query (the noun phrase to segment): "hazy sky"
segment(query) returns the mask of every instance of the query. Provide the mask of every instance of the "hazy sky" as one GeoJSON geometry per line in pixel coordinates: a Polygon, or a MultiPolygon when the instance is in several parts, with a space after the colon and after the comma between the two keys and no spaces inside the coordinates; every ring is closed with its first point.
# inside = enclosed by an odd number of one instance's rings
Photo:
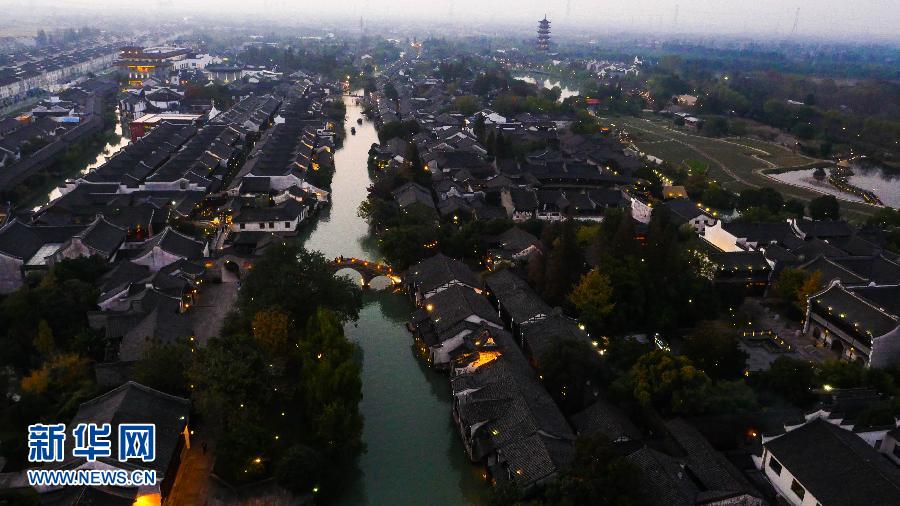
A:
{"type": "Polygon", "coordinates": [[[36,8],[36,4],[60,7],[107,8],[127,9],[136,6],[159,11],[217,13],[243,13],[249,16],[276,16],[282,20],[344,16],[349,24],[357,24],[360,15],[372,20],[399,17],[407,21],[416,19],[461,22],[465,21],[531,25],[545,13],[552,19],[555,29],[564,32],[566,27],[594,27],[599,30],[687,32],[698,33],[747,33],[789,35],[792,31],[798,7],[797,35],[842,38],[888,37],[897,40],[900,36],[900,0],[126,0],[0,0],[0,4],[8,3],[21,7],[36,8]]]}

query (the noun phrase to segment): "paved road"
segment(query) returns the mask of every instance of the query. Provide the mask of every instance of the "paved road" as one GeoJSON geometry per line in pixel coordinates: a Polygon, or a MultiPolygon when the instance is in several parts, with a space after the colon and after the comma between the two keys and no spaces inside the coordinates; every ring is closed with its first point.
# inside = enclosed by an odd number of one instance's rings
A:
{"type": "Polygon", "coordinates": [[[205,450],[203,446],[205,440],[198,436],[191,438],[191,447],[187,452],[180,465],[178,474],[169,495],[166,499],[166,504],[175,505],[206,505],[210,487],[210,476],[214,463],[214,445],[207,443],[205,450]]]}
{"type": "Polygon", "coordinates": [[[232,274],[229,278],[223,274],[223,282],[219,283],[206,282],[202,285],[198,295],[196,303],[191,309],[189,313],[191,317],[190,322],[195,332],[195,337],[199,346],[204,347],[210,338],[217,336],[222,326],[225,317],[232,308],[237,298],[238,293],[236,279],[232,274]]]}

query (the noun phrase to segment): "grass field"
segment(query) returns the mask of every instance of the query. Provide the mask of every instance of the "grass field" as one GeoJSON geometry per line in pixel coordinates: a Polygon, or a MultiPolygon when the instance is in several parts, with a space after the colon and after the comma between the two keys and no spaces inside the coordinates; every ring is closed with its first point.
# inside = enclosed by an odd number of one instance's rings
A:
{"type": "MultiPolygon", "coordinates": [[[[776,189],[787,198],[794,198],[805,202],[822,195],[817,192],[779,182],[761,173],[762,169],[804,165],[820,161],[792,151],[788,148],[756,139],[733,137],[720,139],[705,137],[690,131],[674,127],[670,121],[659,118],[648,119],[629,117],[601,118],[602,123],[624,129],[628,132],[635,146],[641,151],[676,165],[688,160],[697,160],[709,166],[709,176],[731,190],[738,192],[744,189],[768,186],[776,189]]],[[[877,211],[874,206],[841,200],[841,205],[844,215],[851,219],[861,220],[877,211]]]]}

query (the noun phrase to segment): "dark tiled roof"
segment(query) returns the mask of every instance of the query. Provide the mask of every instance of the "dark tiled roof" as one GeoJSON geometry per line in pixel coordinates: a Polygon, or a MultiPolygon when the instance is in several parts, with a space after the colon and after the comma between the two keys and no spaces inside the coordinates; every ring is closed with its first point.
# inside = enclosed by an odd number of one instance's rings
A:
{"type": "Polygon", "coordinates": [[[268,193],[271,188],[271,179],[268,177],[264,177],[246,176],[241,180],[240,191],[242,194],[253,193],[268,193]]]}
{"type": "Polygon", "coordinates": [[[864,299],[880,309],[896,317],[900,317],[900,286],[894,285],[881,286],[875,285],[869,285],[861,287],[856,287],[849,289],[852,293],[864,299]]]}
{"type": "MultiPolygon", "coordinates": [[[[123,423],[152,423],[156,425],[156,458],[154,462],[129,461],[129,465],[156,470],[159,475],[164,475],[177,447],[183,429],[187,422],[191,403],[186,399],[166,394],[134,382],[129,382],[102,395],[81,404],[76,414],[71,421],[70,426],[83,422],[98,423],[110,423],[114,428],[123,423]]],[[[121,465],[116,458],[117,454],[117,437],[112,437],[113,456],[109,461],[115,465],[121,465]]],[[[70,455],[66,457],[67,462],[80,460],[70,455]]]]}
{"type": "Polygon", "coordinates": [[[723,223],[722,227],[727,231],[736,237],[745,239],[749,242],[761,244],[777,243],[790,248],[798,246],[803,242],[794,234],[790,225],[786,222],[747,222],[733,221],[735,222],[723,223]]]}
{"type": "Polygon", "coordinates": [[[727,496],[736,493],[744,493],[754,496],[760,496],[746,478],[724,455],[714,449],[710,443],[693,425],[682,419],[676,419],[666,422],[666,426],[671,436],[686,454],[685,459],[688,466],[702,484],[705,491],[710,492],[720,491],[720,496],[727,496]]]}
{"type": "Polygon", "coordinates": [[[599,433],[612,441],[635,440],[640,438],[640,432],[624,412],[604,399],[600,398],[581,412],[572,415],[571,420],[578,434],[587,433],[599,433]]]}
{"type": "Polygon", "coordinates": [[[897,261],[886,258],[883,254],[869,257],[851,257],[835,258],[834,261],[845,268],[850,270],[866,280],[880,284],[896,284],[900,283],[900,265],[897,261]]]}
{"type": "Polygon", "coordinates": [[[445,334],[449,329],[474,315],[484,320],[495,323],[499,328],[501,324],[495,312],[486,298],[476,293],[468,287],[454,285],[434,295],[426,300],[428,306],[433,307],[429,314],[435,334],[439,336],[445,334]]]}
{"type": "Polygon", "coordinates": [[[151,252],[153,248],[157,246],[164,251],[183,258],[192,259],[198,258],[202,256],[204,247],[203,243],[178,232],[170,227],[165,227],[167,228],[155,236],[146,243],[137,256],[137,258],[143,257],[151,252]]]}
{"type": "Polygon", "coordinates": [[[802,259],[810,260],[818,256],[835,257],[846,256],[845,252],[839,248],[822,239],[814,239],[805,241],[801,244],[791,249],[793,253],[802,259]]]}
{"type": "Polygon", "coordinates": [[[276,206],[268,207],[255,207],[245,208],[239,211],[238,215],[234,217],[234,223],[263,222],[268,222],[293,221],[299,217],[303,210],[303,205],[293,199],[289,199],[284,202],[276,206]]]}
{"type": "Polygon", "coordinates": [[[859,504],[900,504],[900,470],[877,451],[855,434],[830,423],[817,419],[772,440],[765,444],[766,449],[822,504],[848,505],[859,504]]]}
{"type": "Polygon", "coordinates": [[[865,279],[828,258],[823,256],[819,256],[812,260],[799,266],[801,268],[810,272],[820,272],[822,276],[822,281],[826,283],[836,279],[840,280],[843,284],[854,284],[865,283],[865,279]]]}
{"type": "Polygon", "coordinates": [[[853,234],[853,228],[846,221],[840,220],[815,220],[801,219],[796,221],[797,228],[808,238],[819,238],[848,237],[853,234]]]}
{"type": "Polygon", "coordinates": [[[577,341],[590,345],[591,341],[587,334],[579,328],[577,322],[560,314],[550,314],[545,317],[523,325],[521,329],[522,339],[534,358],[539,360],[543,355],[552,349],[558,347],[562,341],[577,341]]]}
{"type": "MultiPolygon", "coordinates": [[[[708,441],[691,426],[682,420],[673,420],[665,423],[670,434],[683,452],[684,456],[672,456],[645,446],[627,455],[628,460],[641,469],[640,504],[651,506],[690,506],[709,503],[724,504],[743,496],[760,497],[758,493],[735,467],[722,455],[710,446],[708,441]]],[[[746,504],[743,502],[734,502],[734,504],[746,504]]]]}
{"type": "Polygon", "coordinates": [[[682,198],[666,201],[663,205],[669,208],[669,209],[676,218],[683,222],[688,222],[700,216],[706,215],[706,213],[695,203],[688,199],[682,198]]]}
{"type": "Polygon", "coordinates": [[[496,237],[496,242],[505,250],[515,254],[522,252],[532,246],[541,248],[541,242],[535,236],[520,228],[513,226],[496,237]]]}
{"type": "Polygon", "coordinates": [[[518,188],[511,188],[509,191],[512,203],[515,210],[520,211],[533,211],[537,208],[539,204],[537,196],[534,190],[529,190],[518,188]]]}
{"type": "Polygon", "coordinates": [[[94,250],[101,252],[107,256],[112,255],[126,239],[126,230],[107,221],[103,217],[98,217],[88,228],[78,234],[83,243],[94,250]]]}
{"type": "Polygon", "coordinates": [[[467,265],[460,261],[439,253],[410,267],[405,275],[407,281],[415,284],[418,290],[423,293],[429,292],[443,285],[456,281],[471,287],[480,287],[481,285],[476,275],[467,265]]]}
{"type": "Polygon", "coordinates": [[[400,207],[403,208],[416,204],[420,204],[433,209],[435,208],[433,200],[430,191],[421,185],[413,182],[409,182],[398,188],[392,192],[395,200],[400,207]]]}
{"type": "Polygon", "coordinates": [[[88,486],[80,487],[65,487],[52,491],[43,493],[40,498],[42,506],[133,506],[139,488],[119,488],[88,486]]]}
{"type": "Polygon", "coordinates": [[[3,227],[0,231],[0,253],[26,261],[30,259],[41,247],[47,244],[61,244],[67,241],[77,233],[81,232],[86,227],[80,226],[33,226],[14,219],[3,227]]]}
{"type": "Polygon", "coordinates": [[[106,274],[103,278],[101,286],[101,294],[104,295],[112,291],[118,292],[124,287],[130,284],[149,278],[152,275],[148,266],[140,265],[127,261],[117,262],[115,268],[106,274]]]}
{"type": "Polygon", "coordinates": [[[762,252],[756,251],[747,252],[739,251],[737,252],[718,252],[710,255],[710,260],[723,270],[729,270],[733,269],[744,270],[750,269],[755,270],[765,270],[770,268],[765,256],[762,252]]]}
{"type": "Polygon", "coordinates": [[[507,333],[498,333],[494,337],[502,353],[500,357],[471,371],[459,374],[450,379],[454,394],[460,398],[458,411],[461,425],[469,427],[479,423],[472,436],[474,456],[479,459],[496,452],[499,463],[492,468],[497,479],[514,481],[519,487],[526,487],[565,468],[571,460],[573,435],[569,426],[517,345],[507,333]]]}
{"type": "Polygon", "coordinates": [[[536,317],[544,316],[551,313],[552,308],[543,301],[529,286],[524,280],[508,269],[503,269],[492,273],[485,277],[485,285],[490,292],[491,296],[496,298],[501,306],[507,313],[513,322],[520,325],[536,317]]]}
{"type": "Polygon", "coordinates": [[[890,315],[886,312],[882,311],[874,304],[846,289],[839,283],[835,283],[823,292],[812,297],[813,309],[820,314],[829,316],[833,319],[840,322],[847,328],[857,328],[857,333],[861,336],[867,336],[866,340],[870,342],[873,337],[878,337],[886,334],[898,327],[898,321],[896,315],[890,315]]]}

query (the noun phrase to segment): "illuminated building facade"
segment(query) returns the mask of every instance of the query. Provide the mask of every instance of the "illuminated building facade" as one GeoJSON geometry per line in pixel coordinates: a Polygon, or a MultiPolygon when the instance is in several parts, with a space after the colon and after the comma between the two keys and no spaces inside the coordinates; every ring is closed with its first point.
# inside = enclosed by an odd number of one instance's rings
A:
{"type": "Polygon", "coordinates": [[[186,59],[191,51],[185,48],[170,46],[164,46],[145,48],[131,46],[122,48],[119,58],[119,67],[128,75],[128,81],[131,86],[138,87],[143,85],[144,80],[154,77],[165,79],[177,61],[186,59]]]}

